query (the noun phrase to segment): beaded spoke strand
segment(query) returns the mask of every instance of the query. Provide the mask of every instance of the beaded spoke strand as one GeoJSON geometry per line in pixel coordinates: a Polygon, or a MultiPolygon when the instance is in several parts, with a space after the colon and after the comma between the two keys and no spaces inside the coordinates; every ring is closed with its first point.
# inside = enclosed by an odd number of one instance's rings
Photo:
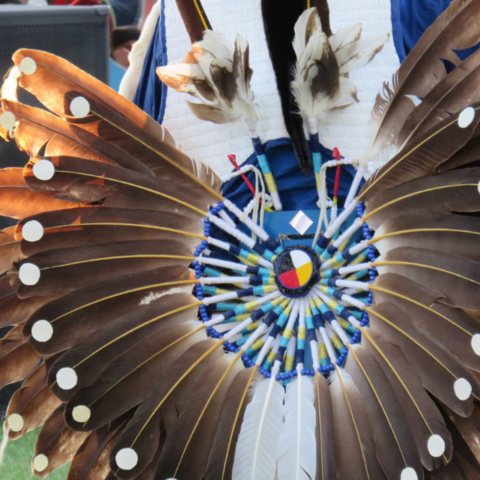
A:
{"type": "Polygon", "coordinates": [[[195,252],[196,295],[203,303],[200,307],[200,315],[211,337],[224,339],[225,350],[241,354],[245,367],[257,366],[260,373],[267,378],[271,378],[273,365],[281,365],[275,379],[286,382],[299,374],[313,376],[316,370],[324,375],[334,370],[336,365],[343,365],[348,354],[347,343],[354,344],[361,341],[359,326],[365,327],[370,322],[365,307],[372,305],[372,295],[368,286],[376,279],[377,271],[372,265],[376,258],[376,249],[367,242],[373,238],[367,224],[361,222],[364,212],[364,204],[353,202],[329,225],[326,232],[320,235],[313,249],[300,245],[284,249],[259,226],[228,200],[213,207],[204,221],[204,240],[195,252]],[[236,239],[239,245],[211,237],[212,224],[236,239]],[[230,221],[226,209],[235,216],[250,230],[257,240],[251,238],[230,221]],[[313,271],[308,282],[290,289],[291,275],[307,279],[309,271],[313,271]],[[350,215],[356,211],[357,216],[353,223],[346,225],[350,215]],[[282,262],[290,266],[288,272],[278,266],[282,262]],[[305,263],[300,266],[293,265],[299,258],[305,263]],[[306,264],[304,258],[310,258],[312,265],[306,264]],[[220,259],[217,252],[223,252],[220,259]]]}

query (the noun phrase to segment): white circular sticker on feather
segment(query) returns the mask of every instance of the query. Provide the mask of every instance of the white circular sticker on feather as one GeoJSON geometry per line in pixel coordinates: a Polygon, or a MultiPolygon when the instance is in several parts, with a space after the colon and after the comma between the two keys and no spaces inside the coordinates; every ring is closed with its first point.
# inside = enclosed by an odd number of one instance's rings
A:
{"type": "Polygon", "coordinates": [[[480,334],[474,334],[471,340],[471,345],[473,350],[476,355],[480,356],[480,334]]]}
{"type": "Polygon", "coordinates": [[[24,421],[23,417],[19,414],[12,414],[7,418],[8,426],[12,432],[20,432],[24,427],[24,421]]]}
{"type": "Polygon", "coordinates": [[[53,327],[49,321],[45,320],[39,320],[33,324],[31,332],[33,338],[37,341],[43,343],[48,342],[52,338],[53,334],[53,327]]]}
{"type": "Polygon", "coordinates": [[[19,65],[19,68],[22,73],[26,75],[31,75],[35,73],[37,69],[37,65],[34,59],[33,59],[29,57],[24,57],[26,58],[23,58],[19,65]]]}
{"type": "Polygon", "coordinates": [[[12,129],[15,125],[16,119],[15,115],[11,112],[5,111],[0,116],[0,127],[1,127],[7,131],[12,129]]]}
{"type": "Polygon", "coordinates": [[[473,121],[475,117],[475,109],[472,107],[468,107],[463,110],[462,111],[458,117],[457,123],[460,128],[467,128],[473,121]]]}
{"type": "Polygon", "coordinates": [[[38,454],[40,455],[35,456],[33,460],[33,466],[34,470],[40,473],[44,472],[47,468],[49,463],[48,457],[47,456],[43,454],[38,454]]]}
{"type": "Polygon", "coordinates": [[[52,162],[44,159],[39,161],[33,165],[33,173],[36,178],[43,181],[48,181],[54,176],[55,172],[55,168],[52,162]]]}
{"type": "Polygon", "coordinates": [[[445,447],[445,442],[441,436],[437,434],[434,434],[428,439],[427,446],[429,452],[431,456],[436,458],[440,457],[444,454],[446,446],[445,447]]]}
{"type": "Polygon", "coordinates": [[[400,480],[418,480],[418,476],[415,470],[411,467],[408,467],[402,470],[400,480]]]}
{"type": "Polygon", "coordinates": [[[39,240],[43,237],[44,231],[42,224],[36,220],[32,220],[27,222],[23,225],[22,231],[22,235],[25,240],[29,242],[35,242],[39,240]]]}
{"type": "Polygon", "coordinates": [[[86,406],[82,405],[78,405],[73,408],[72,415],[73,419],[78,423],[85,423],[90,419],[91,415],[91,409],[86,406]]]}
{"type": "Polygon", "coordinates": [[[41,273],[39,268],[35,265],[31,263],[24,263],[19,270],[19,278],[21,282],[25,285],[30,286],[37,284],[40,278],[41,273]]]}
{"type": "Polygon", "coordinates": [[[129,448],[125,448],[118,451],[115,458],[117,464],[120,469],[128,471],[136,467],[138,463],[138,454],[133,449],[129,448]]]}
{"type": "Polygon", "coordinates": [[[472,388],[471,384],[467,380],[463,378],[460,378],[455,381],[454,386],[455,396],[456,394],[457,398],[463,401],[469,399],[472,392],[472,388]]]}
{"type": "Polygon", "coordinates": [[[76,386],[78,381],[78,377],[76,373],[73,369],[68,367],[64,367],[59,370],[56,375],[56,379],[57,383],[61,389],[66,390],[70,390],[76,386]]]}
{"type": "Polygon", "coordinates": [[[73,116],[79,118],[83,118],[87,116],[90,112],[90,105],[87,99],[80,96],[73,99],[70,104],[70,110],[73,116]]]}

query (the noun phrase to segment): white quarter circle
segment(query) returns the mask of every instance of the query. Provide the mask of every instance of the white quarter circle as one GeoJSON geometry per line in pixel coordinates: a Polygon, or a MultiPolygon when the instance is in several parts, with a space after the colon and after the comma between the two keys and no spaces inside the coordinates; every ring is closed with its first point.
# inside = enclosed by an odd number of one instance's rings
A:
{"type": "Polygon", "coordinates": [[[49,463],[48,457],[43,454],[38,454],[40,455],[35,456],[33,460],[33,464],[34,470],[40,473],[44,472],[47,468],[49,463]]]}
{"type": "Polygon", "coordinates": [[[455,396],[456,394],[457,398],[463,401],[467,400],[470,396],[472,392],[472,388],[471,384],[467,380],[463,378],[460,378],[455,381],[454,386],[455,396]]]}
{"type": "Polygon", "coordinates": [[[431,456],[436,458],[440,457],[444,454],[445,450],[445,442],[441,436],[437,434],[434,434],[428,439],[427,446],[429,452],[431,456]]]}
{"type": "Polygon", "coordinates": [[[8,427],[9,427],[11,431],[16,432],[16,433],[21,431],[24,427],[24,421],[23,417],[19,414],[11,414],[7,419],[8,423],[8,427]]]}
{"type": "Polygon", "coordinates": [[[35,60],[29,57],[24,57],[26,58],[23,58],[19,65],[19,68],[22,73],[27,75],[31,75],[35,73],[37,68],[37,64],[36,64],[35,60]]]}
{"type": "Polygon", "coordinates": [[[41,274],[39,268],[35,265],[31,263],[24,263],[19,270],[19,276],[20,280],[23,284],[28,286],[32,286],[38,283],[41,274]]]}
{"type": "Polygon", "coordinates": [[[36,178],[43,181],[48,181],[54,176],[55,172],[55,168],[52,162],[44,159],[39,161],[33,165],[33,173],[36,178]]]}
{"type": "Polygon", "coordinates": [[[138,463],[138,454],[133,449],[129,448],[125,448],[118,451],[115,458],[117,464],[119,468],[126,471],[134,469],[138,463]]]}
{"type": "Polygon", "coordinates": [[[458,126],[461,128],[467,128],[473,121],[475,117],[475,109],[472,107],[468,107],[463,110],[462,111],[458,117],[458,126]]]}
{"type": "Polygon", "coordinates": [[[78,423],[85,423],[90,419],[91,415],[91,410],[86,406],[82,405],[78,405],[73,408],[72,415],[73,419],[78,423]]]}
{"type": "Polygon", "coordinates": [[[12,129],[15,125],[16,119],[14,114],[10,112],[6,111],[0,115],[0,127],[1,127],[7,131],[12,129]]]}
{"type": "Polygon", "coordinates": [[[402,470],[400,480],[418,480],[418,476],[415,470],[411,467],[408,467],[402,470]]]}
{"type": "Polygon", "coordinates": [[[87,116],[90,112],[90,105],[87,99],[80,96],[73,99],[70,104],[70,110],[73,116],[79,118],[83,118],[87,116]]]}
{"type": "Polygon", "coordinates": [[[33,338],[37,341],[43,343],[48,342],[52,338],[53,334],[53,327],[49,321],[45,320],[38,320],[33,324],[31,332],[33,338]]]}
{"type": "Polygon", "coordinates": [[[480,334],[474,334],[471,340],[471,345],[473,350],[476,355],[480,356],[480,334]]]}
{"type": "Polygon", "coordinates": [[[25,240],[29,242],[35,242],[39,240],[43,237],[44,231],[42,224],[36,220],[32,220],[27,222],[23,225],[22,231],[22,235],[25,240]]]}
{"type": "Polygon", "coordinates": [[[64,367],[57,372],[56,377],[57,383],[61,389],[66,390],[70,390],[76,386],[78,381],[78,378],[76,373],[73,369],[68,367],[64,367]]]}

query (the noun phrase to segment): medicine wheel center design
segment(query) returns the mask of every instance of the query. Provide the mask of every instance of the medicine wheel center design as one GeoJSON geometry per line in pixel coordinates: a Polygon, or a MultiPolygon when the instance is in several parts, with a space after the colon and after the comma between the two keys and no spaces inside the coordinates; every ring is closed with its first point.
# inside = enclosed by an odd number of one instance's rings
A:
{"type": "Polygon", "coordinates": [[[274,263],[275,276],[276,284],[285,296],[292,297],[302,297],[307,295],[312,287],[318,280],[320,264],[318,256],[314,250],[304,245],[294,245],[284,250],[274,263]]]}

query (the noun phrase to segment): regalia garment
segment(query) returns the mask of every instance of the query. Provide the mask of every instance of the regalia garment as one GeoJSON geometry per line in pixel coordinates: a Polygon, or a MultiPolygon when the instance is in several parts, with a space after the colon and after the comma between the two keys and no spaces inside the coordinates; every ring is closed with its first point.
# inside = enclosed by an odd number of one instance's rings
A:
{"type": "MultiPolygon", "coordinates": [[[[368,140],[355,124],[362,116],[362,77],[390,68],[391,35],[352,24],[335,24],[336,7],[324,1],[291,2],[272,0],[237,2],[262,15],[252,42],[243,32],[218,29],[222,2],[191,0],[166,1],[158,5],[146,30],[169,43],[169,30],[191,39],[172,44],[181,51],[155,68],[162,85],[163,126],[129,100],[62,59],[44,52],[23,49],[14,53],[12,69],[2,88],[0,134],[31,156],[26,167],[0,170],[0,213],[18,220],[18,225],[3,230],[0,239],[0,326],[14,326],[0,345],[0,385],[25,380],[10,402],[4,427],[6,437],[14,440],[42,425],[32,462],[33,473],[43,478],[60,466],[72,461],[67,480],[463,480],[480,478],[479,430],[480,314],[479,194],[480,50],[461,60],[457,53],[480,42],[480,0],[454,0],[421,38],[391,78],[387,74],[372,106],[372,133],[368,140]],[[279,154],[295,155],[295,171],[305,182],[296,195],[315,196],[316,220],[300,211],[290,212],[297,235],[276,235],[267,220],[296,204],[277,177],[279,154]],[[24,106],[15,99],[18,87],[32,93],[48,110],[24,106]],[[262,71],[254,46],[272,62],[262,71]],[[355,141],[341,146],[352,127],[351,139],[362,138],[360,154],[355,141]],[[224,165],[228,153],[236,167],[233,173],[224,165]],[[181,149],[174,141],[174,131],[183,136],[181,149]],[[244,187],[243,196],[230,194],[238,185],[244,187]],[[257,67],[264,82],[255,80],[257,67]]],[[[148,70],[149,53],[142,45],[131,53],[145,59],[144,72],[148,70]]],[[[141,82],[134,101],[141,103],[141,82]]]]}

